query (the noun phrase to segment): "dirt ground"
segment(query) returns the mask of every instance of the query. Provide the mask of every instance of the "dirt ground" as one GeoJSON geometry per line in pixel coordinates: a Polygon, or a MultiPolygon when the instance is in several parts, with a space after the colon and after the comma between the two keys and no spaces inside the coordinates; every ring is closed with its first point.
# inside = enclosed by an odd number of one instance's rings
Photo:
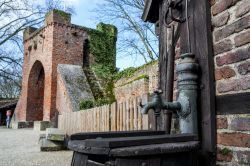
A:
{"type": "Polygon", "coordinates": [[[0,126],[0,166],[69,166],[71,162],[72,155],[72,151],[47,152],[40,152],[38,138],[39,140],[39,132],[31,129],[20,129],[18,130],[2,128],[0,126]]]}

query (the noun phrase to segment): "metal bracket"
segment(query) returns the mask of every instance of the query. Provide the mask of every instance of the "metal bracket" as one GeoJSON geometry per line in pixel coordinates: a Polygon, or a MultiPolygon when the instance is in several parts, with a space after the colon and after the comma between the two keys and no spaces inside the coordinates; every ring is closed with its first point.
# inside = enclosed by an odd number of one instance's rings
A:
{"type": "Polygon", "coordinates": [[[169,0],[167,1],[168,5],[168,8],[166,12],[164,17],[165,23],[168,27],[173,21],[176,22],[181,23],[185,22],[186,18],[180,18],[182,9],[182,1],[184,0],[178,0],[172,1],[174,0],[169,0]],[[175,13],[178,13],[176,17],[175,14],[175,13]]]}

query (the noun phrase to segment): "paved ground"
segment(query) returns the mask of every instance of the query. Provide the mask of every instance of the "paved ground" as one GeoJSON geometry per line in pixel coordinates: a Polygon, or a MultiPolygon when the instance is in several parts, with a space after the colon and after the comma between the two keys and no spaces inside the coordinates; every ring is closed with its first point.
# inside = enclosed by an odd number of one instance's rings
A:
{"type": "Polygon", "coordinates": [[[0,166],[69,166],[71,161],[72,153],[71,151],[48,152],[41,152],[40,153],[38,140],[39,136],[39,132],[31,130],[32,129],[21,129],[17,130],[11,129],[0,128],[0,166]]]}

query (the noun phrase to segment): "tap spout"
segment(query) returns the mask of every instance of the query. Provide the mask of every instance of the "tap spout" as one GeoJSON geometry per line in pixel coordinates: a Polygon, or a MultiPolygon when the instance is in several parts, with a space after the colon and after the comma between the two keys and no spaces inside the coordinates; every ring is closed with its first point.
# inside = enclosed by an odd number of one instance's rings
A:
{"type": "Polygon", "coordinates": [[[177,101],[172,101],[174,102],[163,102],[162,109],[174,111],[178,111],[181,110],[181,103],[177,101]]]}
{"type": "Polygon", "coordinates": [[[141,112],[143,113],[141,114],[148,114],[148,112],[150,109],[154,109],[155,111],[156,106],[155,102],[148,102],[147,104],[143,106],[143,108],[141,112]]]}

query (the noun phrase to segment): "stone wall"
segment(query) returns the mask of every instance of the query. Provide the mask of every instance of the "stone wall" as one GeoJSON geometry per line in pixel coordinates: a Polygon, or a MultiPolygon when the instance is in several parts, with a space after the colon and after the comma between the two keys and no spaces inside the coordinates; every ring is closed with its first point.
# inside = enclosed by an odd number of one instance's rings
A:
{"type": "MultiPolygon", "coordinates": [[[[235,93],[250,92],[250,0],[211,0],[211,10],[213,29],[214,55],[216,88],[216,95],[232,94],[235,93]]],[[[250,165],[250,114],[232,114],[230,115],[217,115],[217,145],[218,143],[217,155],[218,165],[250,165]]]]}
{"type": "Polygon", "coordinates": [[[77,65],[59,64],[57,68],[57,90],[56,103],[56,107],[59,113],[66,112],[73,112],[81,110],[79,104],[81,100],[94,100],[94,98],[92,93],[90,87],[83,69],[82,70],[82,66],[77,65]]]}
{"type": "Polygon", "coordinates": [[[158,62],[154,62],[154,63],[143,66],[133,73],[133,75],[129,77],[125,77],[120,79],[115,82],[115,87],[114,91],[116,100],[119,102],[121,102],[133,96],[141,96],[148,93],[152,94],[155,89],[157,89],[158,85],[158,62]]]}

